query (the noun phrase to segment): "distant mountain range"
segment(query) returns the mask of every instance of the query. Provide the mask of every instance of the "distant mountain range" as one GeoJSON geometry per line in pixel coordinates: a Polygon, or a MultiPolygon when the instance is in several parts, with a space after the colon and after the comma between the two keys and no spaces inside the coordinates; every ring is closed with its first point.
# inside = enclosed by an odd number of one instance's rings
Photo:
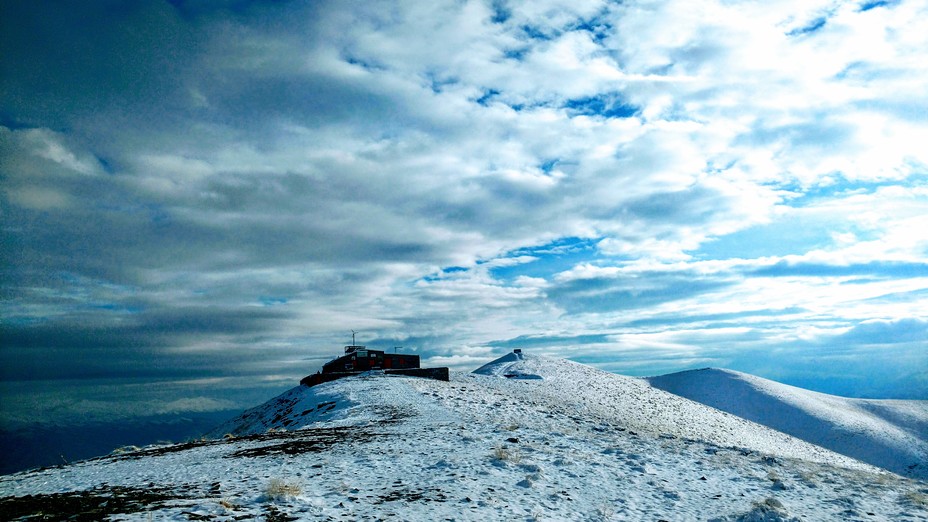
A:
{"type": "Polygon", "coordinates": [[[771,428],[834,451],[906,476],[928,479],[928,401],[880,400],[850,399],[814,392],[730,370],[707,368],[648,378],[649,382],[655,387],[771,428]]]}

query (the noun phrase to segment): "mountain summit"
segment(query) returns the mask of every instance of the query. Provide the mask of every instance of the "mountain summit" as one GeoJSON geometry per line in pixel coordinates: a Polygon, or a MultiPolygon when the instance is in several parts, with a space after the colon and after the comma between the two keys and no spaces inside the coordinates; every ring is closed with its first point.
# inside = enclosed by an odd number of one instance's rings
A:
{"type": "Polygon", "coordinates": [[[58,519],[79,512],[94,520],[113,514],[120,520],[227,520],[263,517],[269,520],[726,520],[871,519],[914,520],[928,518],[928,492],[924,481],[907,479],[774,430],[653,387],[647,380],[615,375],[569,361],[511,353],[470,374],[452,373],[450,382],[372,373],[309,387],[299,386],[225,423],[210,434],[214,438],[177,445],[151,447],[60,467],[0,477],[0,515],[5,519],[27,519],[40,511],[58,519]]]}

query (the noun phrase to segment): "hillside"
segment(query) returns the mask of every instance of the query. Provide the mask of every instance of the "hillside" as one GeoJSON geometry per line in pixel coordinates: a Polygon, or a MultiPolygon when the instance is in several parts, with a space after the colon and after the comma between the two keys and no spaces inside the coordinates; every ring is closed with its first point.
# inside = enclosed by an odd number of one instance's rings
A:
{"type": "Polygon", "coordinates": [[[215,438],[178,445],[153,447],[64,466],[0,477],[0,519],[15,520],[40,509],[47,513],[93,512],[85,521],[115,514],[114,520],[226,520],[260,518],[271,520],[706,520],[928,520],[928,484],[900,477],[750,422],[654,388],[644,380],[617,376],[563,360],[509,356],[472,374],[453,373],[450,382],[382,375],[343,379],[311,388],[297,387],[225,423],[212,433],[215,438]]]}
{"type": "Polygon", "coordinates": [[[906,476],[928,480],[928,401],[869,400],[844,398],[814,392],[730,370],[702,369],[648,378],[649,382],[655,387],[769,427],[834,451],[906,476]]]}

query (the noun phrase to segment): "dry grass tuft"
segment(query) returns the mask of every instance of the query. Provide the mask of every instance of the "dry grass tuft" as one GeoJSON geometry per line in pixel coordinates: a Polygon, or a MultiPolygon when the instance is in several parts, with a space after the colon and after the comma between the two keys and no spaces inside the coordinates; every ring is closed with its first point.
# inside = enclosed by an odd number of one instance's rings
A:
{"type": "Polygon", "coordinates": [[[928,494],[918,491],[911,491],[903,495],[903,499],[908,503],[914,506],[924,508],[928,508],[928,494]]]}
{"type": "Polygon", "coordinates": [[[134,452],[142,450],[139,446],[131,445],[125,446],[119,447],[113,450],[111,454],[115,455],[119,455],[134,452]]]}
{"type": "Polygon", "coordinates": [[[610,521],[614,519],[616,511],[614,506],[609,502],[604,501],[598,505],[596,509],[596,519],[604,521],[610,521]]]}
{"type": "Polygon", "coordinates": [[[279,500],[300,495],[302,492],[300,485],[295,482],[286,481],[278,478],[274,478],[269,481],[266,492],[267,497],[274,500],[279,500]]]}
{"type": "Polygon", "coordinates": [[[495,460],[517,464],[521,461],[521,456],[518,450],[509,448],[508,446],[502,445],[498,445],[494,447],[491,457],[495,460]]]}

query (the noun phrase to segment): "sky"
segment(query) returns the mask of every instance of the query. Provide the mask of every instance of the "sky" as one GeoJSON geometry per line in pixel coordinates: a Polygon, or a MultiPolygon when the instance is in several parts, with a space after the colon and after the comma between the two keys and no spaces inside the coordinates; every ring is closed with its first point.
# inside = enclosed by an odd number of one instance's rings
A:
{"type": "Polygon", "coordinates": [[[928,41],[926,1],[479,1],[287,2],[207,1],[0,1],[0,318],[0,424],[128,418],[149,413],[180,414],[250,406],[286,389],[336,355],[356,331],[361,345],[419,353],[425,364],[468,371],[515,348],[574,360],[626,375],[653,375],[700,367],[725,367],[816,390],[854,397],[928,398],[928,41]]]}

